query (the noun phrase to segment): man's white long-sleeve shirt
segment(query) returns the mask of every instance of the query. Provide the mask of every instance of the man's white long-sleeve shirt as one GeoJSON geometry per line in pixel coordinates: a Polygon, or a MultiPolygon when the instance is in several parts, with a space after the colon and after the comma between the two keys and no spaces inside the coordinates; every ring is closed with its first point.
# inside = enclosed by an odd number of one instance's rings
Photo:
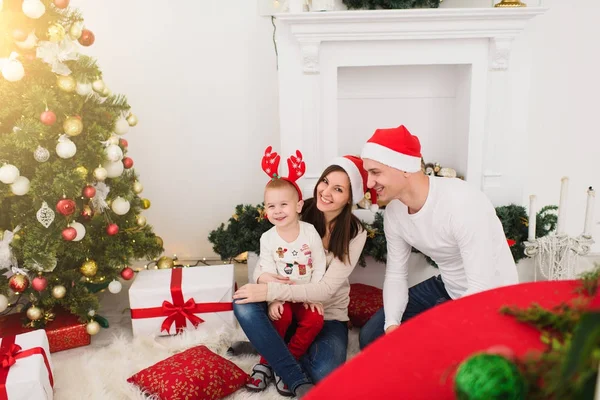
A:
{"type": "Polygon", "coordinates": [[[391,201],[386,207],[384,217],[384,227],[387,244],[387,265],[383,291],[385,315],[385,329],[392,325],[399,325],[408,302],[408,275],[407,262],[413,246],[436,262],[446,289],[452,299],[497,287],[519,283],[517,270],[500,221],[494,207],[485,194],[460,179],[435,177],[429,176],[429,193],[424,205],[417,213],[409,214],[407,206],[397,200],[391,201]]]}

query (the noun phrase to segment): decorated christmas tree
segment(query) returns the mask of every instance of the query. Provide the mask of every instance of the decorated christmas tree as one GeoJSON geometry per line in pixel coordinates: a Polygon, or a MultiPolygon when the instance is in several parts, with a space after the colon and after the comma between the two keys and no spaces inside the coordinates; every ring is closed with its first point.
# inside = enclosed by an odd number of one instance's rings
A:
{"type": "Polygon", "coordinates": [[[105,321],[98,313],[98,292],[106,288],[115,294],[121,290],[119,278],[130,279],[135,272],[128,266],[133,260],[157,257],[162,251],[162,240],[154,234],[142,212],[150,206],[149,200],[140,197],[143,188],[127,154],[128,142],[122,137],[138,122],[124,96],[111,93],[102,79],[102,73],[94,59],[79,53],[81,47],[94,44],[94,34],[86,28],[79,12],[70,8],[68,0],[0,0],[0,314],[22,309],[28,318],[24,320],[30,327],[43,327],[60,306],[88,323],[88,333],[94,334],[105,321]]]}

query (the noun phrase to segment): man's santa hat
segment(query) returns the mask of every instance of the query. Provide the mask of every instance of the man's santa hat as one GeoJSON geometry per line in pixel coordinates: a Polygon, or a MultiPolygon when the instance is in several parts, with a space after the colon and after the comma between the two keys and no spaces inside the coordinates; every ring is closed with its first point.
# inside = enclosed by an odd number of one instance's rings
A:
{"type": "MultiPolygon", "coordinates": [[[[366,192],[369,192],[371,196],[371,201],[374,206],[377,206],[377,198],[376,193],[373,189],[368,189],[367,184],[368,176],[367,172],[363,167],[363,162],[361,158],[353,155],[347,155],[342,157],[338,157],[332,160],[328,165],[336,165],[343,168],[349,177],[352,191],[352,200],[353,204],[356,204],[362,200],[366,192]]],[[[378,207],[373,207],[373,212],[378,207]]]]}
{"type": "Polygon", "coordinates": [[[364,146],[360,157],[364,159],[369,159],[405,172],[417,172],[421,170],[421,146],[418,138],[410,133],[403,124],[397,128],[383,129],[377,129],[373,135],[364,146]]]}

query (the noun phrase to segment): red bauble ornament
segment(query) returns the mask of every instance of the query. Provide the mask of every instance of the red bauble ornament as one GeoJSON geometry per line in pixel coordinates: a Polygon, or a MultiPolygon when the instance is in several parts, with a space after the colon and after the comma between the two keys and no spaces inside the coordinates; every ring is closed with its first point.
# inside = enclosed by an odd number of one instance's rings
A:
{"type": "Polygon", "coordinates": [[[70,2],[70,0],[54,0],[53,2],[56,7],[60,9],[64,9],[68,7],[70,2]]]}
{"type": "Polygon", "coordinates": [[[36,276],[32,281],[32,288],[35,290],[40,292],[46,289],[48,283],[46,278],[42,276],[36,276]]]}
{"type": "Polygon", "coordinates": [[[66,216],[70,215],[74,213],[76,208],[76,205],[74,201],[70,199],[62,199],[57,202],[56,206],[56,210],[61,214],[65,216],[66,216]]]}
{"type": "Polygon", "coordinates": [[[25,31],[19,28],[15,28],[17,29],[14,29],[12,34],[15,41],[20,42],[24,41],[27,39],[28,35],[29,34],[25,31]]]}
{"type": "Polygon", "coordinates": [[[119,144],[124,148],[128,147],[128,141],[125,139],[121,138],[120,140],[119,138],[119,144]]]}
{"type": "Polygon", "coordinates": [[[47,110],[42,113],[41,112],[40,118],[41,122],[46,125],[49,126],[53,125],[56,121],[57,118],[54,112],[47,110]]]}
{"type": "Polygon", "coordinates": [[[86,46],[90,46],[94,43],[95,39],[93,32],[87,29],[84,29],[79,39],[78,40],[81,45],[86,46]]]}
{"type": "Polygon", "coordinates": [[[15,273],[17,274],[12,275],[9,280],[9,288],[15,292],[20,293],[27,289],[29,286],[29,280],[27,276],[19,273],[15,273]]]}
{"type": "Polygon", "coordinates": [[[81,216],[84,220],[88,221],[89,220],[93,217],[93,211],[90,206],[86,205],[84,205],[82,210],[81,212],[81,216]]]}
{"type": "Polygon", "coordinates": [[[83,196],[90,199],[94,197],[96,193],[96,189],[92,186],[88,185],[84,187],[82,191],[83,196]]]}
{"type": "Polygon", "coordinates": [[[62,232],[62,236],[64,240],[68,241],[72,241],[77,236],[77,232],[75,228],[71,227],[66,227],[62,232]]]}
{"type": "Polygon", "coordinates": [[[121,271],[121,277],[126,280],[129,280],[133,278],[134,274],[133,268],[127,267],[121,271]]]}
{"type": "Polygon", "coordinates": [[[129,157],[125,157],[122,161],[123,161],[124,168],[128,169],[132,168],[133,164],[134,164],[133,160],[129,157]]]}
{"type": "Polygon", "coordinates": [[[106,229],[107,234],[111,236],[115,235],[119,232],[119,228],[117,224],[112,223],[108,225],[106,229]]]}

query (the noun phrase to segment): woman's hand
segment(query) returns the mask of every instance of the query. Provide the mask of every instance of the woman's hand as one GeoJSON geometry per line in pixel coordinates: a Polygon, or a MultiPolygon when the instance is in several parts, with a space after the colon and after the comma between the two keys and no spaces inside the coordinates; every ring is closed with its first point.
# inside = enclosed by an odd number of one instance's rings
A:
{"type": "Polygon", "coordinates": [[[284,277],[276,274],[265,272],[260,275],[257,283],[261,284],[265,284],[270,282],[286,284],[293,284],[289,277],[284,277]]]}
{"type": "Polygon", "coordinates": [[[251,303],[262,302],[266,301],[267,297],[268,288],[266,284],[246,284],[237,290],[233,296],[233,298],[236,304],[244,304],[251,303]]]}

